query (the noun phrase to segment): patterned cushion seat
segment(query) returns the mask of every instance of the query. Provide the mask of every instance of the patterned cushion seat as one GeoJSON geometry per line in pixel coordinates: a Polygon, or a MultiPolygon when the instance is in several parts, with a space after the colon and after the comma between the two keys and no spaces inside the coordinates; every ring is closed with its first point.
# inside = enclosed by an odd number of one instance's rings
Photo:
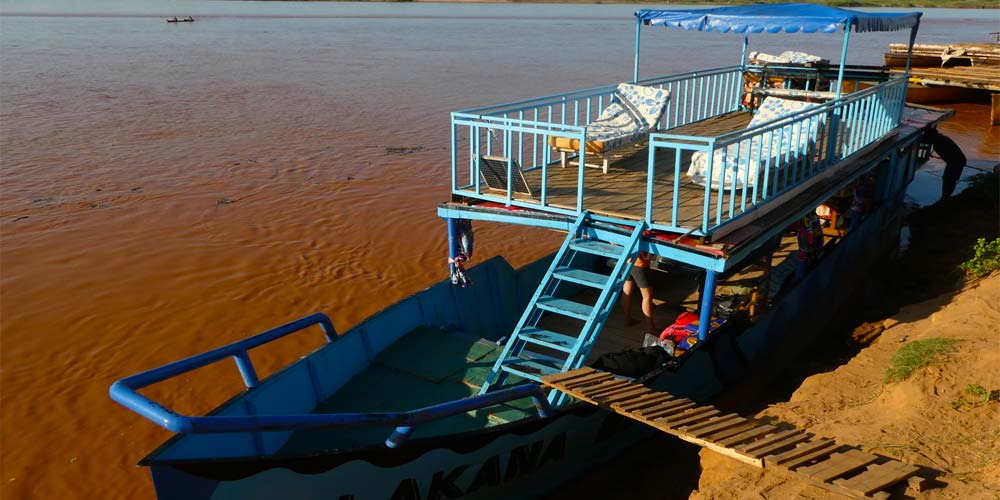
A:
{"type": "MultiPolygon", "coordinates": [[[[613,93],[611,102],[602,112],[597,119],[586,126],[586,152],[605,156],[604,167],[606,173],[607,157],[614,149],[640,142],[651,130],[655,129],[662,115],[669,97],[669,92],[659,88],[620,83],[613,93]]],[[[580,151],[580,140],[565,137],[549,136],[549,145],[563,152],[563,166],[565,166],[565,152],[580,151]]]]}
{"type": "MultiPolygon", "coordinates": [[[[799,156],[807,153],[811,144],[815,141],[820,124],[824,123],[825,115],[819,115],[818,119],[810,120],[778,128],[714,151],[711,177],[711,187],[718,188],[722,179],[726,188],[730,189],[735,181],[737,189],[755,185],[763,172],[762,166],[778,167],[797,161],[799,156]]],[[[748,126],[747,129],[807,111],[821,105],[771,96],[764,99],[748,126]]],[[[692,155],[687,174],[691,181],[704,187],[708,182],[708,152],[698,151],[692,155]]]]}

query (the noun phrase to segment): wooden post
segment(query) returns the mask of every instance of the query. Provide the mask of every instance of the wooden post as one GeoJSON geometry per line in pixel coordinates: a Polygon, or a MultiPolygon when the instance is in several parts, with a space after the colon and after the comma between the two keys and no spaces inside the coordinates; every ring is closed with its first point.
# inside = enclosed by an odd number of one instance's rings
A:
{"type": "Polygon", "coordinates": [[[995,92],[991,94],[991,125],[994,126],[1000,125],[1000,93],[995,92]]]}

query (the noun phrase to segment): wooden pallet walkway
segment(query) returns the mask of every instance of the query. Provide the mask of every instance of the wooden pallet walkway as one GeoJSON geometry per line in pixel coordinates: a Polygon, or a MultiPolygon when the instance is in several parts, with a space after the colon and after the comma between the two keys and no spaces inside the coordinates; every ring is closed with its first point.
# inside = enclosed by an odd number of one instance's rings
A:
{"type": "Polygon", "coordinates": [[[915,477],[918,467],[837,444],[832,440],[818,437],[801,431],[788,424],[767,422],[724,413],[710,405],[703,405],[662,392],[653,391],[640,384],[587,367],[542,378],[543,384],[586,402],[603,407],[684,440],[757,467],[778,472],[852,498],[890,498],[887,490],[908,479],[908,486],[919,491],[927,484],[924,479],[915,477]]]}

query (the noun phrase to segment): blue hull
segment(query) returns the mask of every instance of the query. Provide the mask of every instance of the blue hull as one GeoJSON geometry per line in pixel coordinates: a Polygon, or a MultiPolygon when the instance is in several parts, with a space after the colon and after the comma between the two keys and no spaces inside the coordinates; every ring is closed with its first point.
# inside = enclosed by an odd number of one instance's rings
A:
{"type": "MultiPolygon", "coordinates": [[[[442,436],[412,439],[396,450],[380,445],[359,449],[323,452],[299,456],[253,456],[241,458],[214,458],[211,442],[182,444],[192,436],[176,438],[142,462],[150,467],[158,498],[342,498],[346,499],[503,498],[533,498],[613,457],[648,434],[648,430],[630,420],[580,403],[561,409],[552,418],[531,418],[485,429],[442,436]]],[[[703,402],[722,392],[726,386],[752,375],[754,368],[776,356],[784,357],[811,342],[835,312],[872,261],[896,245],[900,223],[897,204],[884,204],[834,250],[766,316],[738,335],[719,334],[689,353],[676,371],[666,371],[648,383],[653,388],[703,402]]],[[[432,296],[450,302],[478,287],[457,290],[444,282],[399,303],[358,326],[359,331],[385,322],[400,323],[399,311],[414,310],[408,303],[417,302],[424,316],[429,314],[432,296]]],[[[485,284],[512,281],[525,293],[547,263],[545,259],[520,271],[521,275],[503,276],[503,271],[511,269],[501,260],[494,260],[472,269],[472,277],[480,284],[478,293],[493,296],[485,284]]],[[[449,304],[437,304],[437,311],[447,310],[449,304]]]]}
{"type": "Polygon", "coordinates": [[[649,431],[628,419],[593,408],[579,405],[552,418],[520,422],[479,432],[409,442],[399,449],[376,448],[338,454],[267,460],[226,460],[184,464],[152,464],[151,470],[158,497],[162,499],[201,498],[221,499],[276,498],[314,499],[324,498],[379,499],[478,498],[531,498],[542,494],[554,486],[578,476],[594,465],[611,459],[649,431]]]}

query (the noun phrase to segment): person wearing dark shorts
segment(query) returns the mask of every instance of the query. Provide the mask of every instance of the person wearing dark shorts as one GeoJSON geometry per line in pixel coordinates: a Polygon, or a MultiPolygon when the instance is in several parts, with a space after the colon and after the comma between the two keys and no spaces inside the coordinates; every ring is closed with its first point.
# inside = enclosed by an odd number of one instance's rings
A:
{"type": "Polygon", "coordinates": [[[639,321],[633,318],[631,312],[632,299],[637,287],[641,295],[641,307],[645,322],[646,332],[656,334],[653,318],[653,290],[649,274],[650,262],[650,254],[646,252],[640,252],[630,270],[630,275],[623,285],[623,304],[625,316],[625,325],[629,326],[637,324],[639,321]]]}

